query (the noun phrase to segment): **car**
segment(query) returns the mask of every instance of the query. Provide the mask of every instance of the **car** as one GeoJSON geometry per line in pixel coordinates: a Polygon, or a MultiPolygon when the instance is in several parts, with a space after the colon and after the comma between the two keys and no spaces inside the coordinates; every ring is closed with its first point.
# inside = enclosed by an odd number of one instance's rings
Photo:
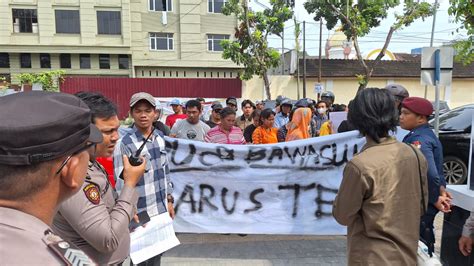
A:
{"type": "MultiPolygon", "coordinates": [[[[449,111],[450,111],[450,107],[449,107],[447,102],[441,100],[440,103],[439,115],[441,116],[442,115],[449,111]]],[[[435,111],[433,111],[432,115],[430,115],[429,120],[434,119],[435,117],[435,111]]],[[[436,108],[436,103],[433,101],[432,100],[433,110],[437,109],[436,108]]]]}
{"type": "MultiPolygon", "coordinates": [[[[472,122],[474,114],[474,104],[469,104],[451,110],[440,116],[439,121],[439,139],[443,147],[443,171],[447,184],[464,184],[467,182],[468,172],[468,167],[470,154],[471,138],[472,122]]],[[[434,127],[434,120],[430,120],[430,125],[434,127]]]]}

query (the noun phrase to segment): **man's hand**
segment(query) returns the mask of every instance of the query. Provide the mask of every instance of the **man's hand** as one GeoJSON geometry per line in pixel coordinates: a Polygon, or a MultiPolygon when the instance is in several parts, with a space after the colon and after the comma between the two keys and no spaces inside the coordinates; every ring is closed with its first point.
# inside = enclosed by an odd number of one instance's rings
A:
{"type": "Polygon", "coordinates": [[[441,196],[449,198],[451,200],[453,199],[452,194],[450,192],[446,191],[446,188],[444,186],[440,186],[440,194],[441,196]]]}
{"type": "Polygon", "coordinates": [[[444,213],[452,212],[451,211],[451,203],[450,205],[451,199],[449,198],[444,196],[440,196],[439,195],[438,200],[434,205],[438,210],[444,213]]]}
{"type": "Polygon", "coordinates": [[[172,202],[168,202],[168,211],[171,218],[174,219],[175,217],[175,212],[174,207],[172,202]]]}
{"type": "Polygon", "coordinates": [[[461,237],[458,242],[459,246],[459,249],[464,256],[469,256],[471,253],[473,242],[472,238],[464,236],[461,236],[461,237]]]}
{"type": "Polygon", "coordinates": [[[134,188],[139,181],[142,177],[145,171],[146,165],[146,161],[144,157],[141,157],[141,158],[143,162],[141,165],[137,166],[132,166],[129,162],[127,155],[123,155],[123,163],[124,167],[123,172],[124,184],[134,188]]]}

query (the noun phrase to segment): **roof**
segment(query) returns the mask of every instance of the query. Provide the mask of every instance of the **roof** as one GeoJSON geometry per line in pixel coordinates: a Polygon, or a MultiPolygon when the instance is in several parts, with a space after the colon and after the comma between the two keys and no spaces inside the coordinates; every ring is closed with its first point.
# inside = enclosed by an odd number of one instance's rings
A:
{"type": "MultiPolygon", "coordinates": [[[[384,77],[388,78],[403,77],[420,78],[421,59],[421,55],[403,54],[396,54],[397,60],[380,60],[371,77],[384,77]]],[[[353,77],[357,74],[364,74],[364,71],[358,60],[350,59],[322,59],[322,77],[353,77]]],[[[455,61],[453,68],[453,78],[474,78],[474,63],[465,66],[461,63],[456,63],[455,61]]],[[[318,77],[319,65],[318,59],[306,59],[306,77],[318,77]]],[[[300,76],[303,76],[303,60],[299,59],[300,69],[300,76]]],[[[364,60],[369,66],[373,64],[375,60],[364,60]]]]}

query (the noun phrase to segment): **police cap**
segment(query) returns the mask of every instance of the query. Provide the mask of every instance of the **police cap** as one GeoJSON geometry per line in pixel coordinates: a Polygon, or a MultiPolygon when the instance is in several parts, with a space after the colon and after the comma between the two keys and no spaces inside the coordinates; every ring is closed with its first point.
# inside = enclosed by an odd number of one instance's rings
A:
{"type": "Polygon", "coordinates": [[[1,97],[0,98],[0,164],[9,165],[30,165],[59,158],[65,155],[70,155],[84,148],[87,142],[98,143],[102,142],[102,134],[91,122],[90,110],[86,104],[76,96],[68,94],[40,91],[23,92],[1,97]]]}

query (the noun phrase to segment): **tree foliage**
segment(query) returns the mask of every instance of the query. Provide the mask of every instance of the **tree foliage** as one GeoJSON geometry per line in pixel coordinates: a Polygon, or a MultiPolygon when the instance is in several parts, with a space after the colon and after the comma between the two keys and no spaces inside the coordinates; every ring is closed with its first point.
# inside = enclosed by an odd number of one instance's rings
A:
{"type": "Polygon", "coordinates": [[[15,76],[20,80],[20,84],[41,84],[43,89],[47,91],[59,92],[59,87],[62,82],[64,78],[65,72],[64,70],[55,70],[51,71],[48,71],[40,73],[22,73],[15,76]]]}
{"type": "Polygon", "coordinates": [[[470,0],[450,0],[450,6],[448,10],[449,14],[454,16],[456,22],[462,23],[462,28],[466,29],[468,36],[466,40],[462,40],[455,42],[454,46],[457,51],[456,60],[463,62],[464,64],[468,64],[474,61],[474,1],[470,0]]]}
{"type": "Polygon", "coordinates": [[[235,40],[224,40],[220,42],[224,50],[222,57],[225,59],[231,59],[235,64],[245,66],[240,74],[240,78],[244,80],[251,79],[254,74],[264,78],[267,99],[271,99],[270,88],[267,73],[268,69],[278,66],[280,61],[280,55],[277,50],[269,47],[267,40],[268,35],[272,34],[280,36],[283,30],[284,22],[288,20],[292,17],[293,13],[286,0],[270,0],[271,8],[260,12],[250,10],[246,0],[230,0],[224,5],[223,12],[226,15],[235,15],[240,23],[235,29],[235,40]]]}
{"type": "Polygon", "coordinates": [[[419,18],[424,19],[432,15],[434,10],[434,6],[426,2],[414,1],[405,1],[404,4],[403,14],[395,14],[396,20],[387,33],[383,47],[371,66],[367,65],[363,58],[358,43],[358,39],[367,35],[374,28],[380,25],[381,21],[386,18],[390,9],[400,5],[400,1],[396,0],[360,0],[356,1],[352,0],[343,1],[333,0],[307,0],[304,5],[308,13],[315,15],[314,19],[318,21],[323,17],[326,22],[329,30],[335,29],[336,25],[340,24],[344,33],[348,40],[352,40],[355,48],[357,57],[363,69],[363,73],[357,75],[359,84],[359,90],[366,87],[375,68],[385,54],[393,34],[397,30],[407,27],[419,18]]]}

